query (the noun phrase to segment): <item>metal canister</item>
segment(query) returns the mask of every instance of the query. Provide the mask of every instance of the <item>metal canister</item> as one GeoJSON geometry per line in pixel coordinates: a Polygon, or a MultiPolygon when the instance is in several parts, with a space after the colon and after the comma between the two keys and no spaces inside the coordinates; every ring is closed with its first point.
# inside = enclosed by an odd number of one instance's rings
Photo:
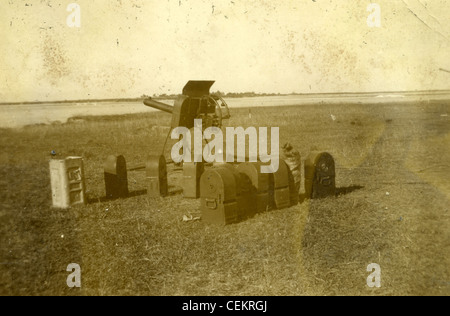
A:
{"type": "Polygon", "coordinates": [[[81,157],[68,157],[64,159],[52,160],[50,162],[50,174],[52,193],[52,203],[54,207],[63,208],[68,208],[76,205],[85,204],[85,191],[84,172],[83,161],[81,157]]]}

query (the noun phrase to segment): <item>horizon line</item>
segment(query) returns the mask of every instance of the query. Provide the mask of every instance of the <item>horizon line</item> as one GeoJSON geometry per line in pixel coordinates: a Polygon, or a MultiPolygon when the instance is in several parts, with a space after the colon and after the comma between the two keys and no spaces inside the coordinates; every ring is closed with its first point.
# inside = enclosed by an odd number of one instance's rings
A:
{"type": "MultiPolygon", "coordinates": [[[[263,96],[270,96],[309,95],[327,95],[352,94],[357,95],[380,94],[393,94],[402,93],[406,94],[423,93],[450,93],[450,89],[439,89],[435,90],[408,90],[386,91],[355,92],[317,92],[313,93],[295,92],[288,93],[270,92],[252,92],[248,91],[244,92],[221,92],[225,94],[225,98],[227,94],[254,94],[254,97],[263,96]]],[[[21,105],[25,104],[66,103],[89,102],[111,102],[132,101],[143,100],[146,98],[141,96],[141,97],[108,98],[86,99],[46,100],[48,101],[22,101],[4,102],[0,102],[0,105],[21,105]]],[[[161,94],[152,98],[166,98],[162,95],[171,98],[182,94],[161,94]]],[[[232,98],[241,98],[246,96],[238,96],[236,97],[229,97],[232,98]]]]}

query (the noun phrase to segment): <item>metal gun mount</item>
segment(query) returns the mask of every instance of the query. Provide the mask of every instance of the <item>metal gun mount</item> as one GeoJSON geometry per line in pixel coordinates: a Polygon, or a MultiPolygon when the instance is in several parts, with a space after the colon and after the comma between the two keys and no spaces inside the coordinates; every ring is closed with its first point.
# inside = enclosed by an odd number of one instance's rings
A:
{"type": "Polygon", "coordinates": [[[216,95],[210,94],[209,90],[215,81],[188,81],[184,87],[181,95],[177,97],[173,106],[161,102],[155,101],[150,97],[142,102],[147,106],[172,114],[171,129],[179,126],[189,128],[194,128],[194,119],[202,119],[202,125],[203,129],[213,126],[218,127],[222,127],[222,120],[231,118],[228,106],[224,100],[220,96],[216,95]]]}

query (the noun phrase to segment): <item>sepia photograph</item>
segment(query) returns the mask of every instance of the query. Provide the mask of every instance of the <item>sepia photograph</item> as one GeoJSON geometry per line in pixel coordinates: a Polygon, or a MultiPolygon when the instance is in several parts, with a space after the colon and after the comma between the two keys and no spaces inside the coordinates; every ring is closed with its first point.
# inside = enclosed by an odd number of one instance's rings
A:
{"type": "Polygon", "coordinates": [[[142,296],[179,298],[170,305],[175,312],[276,311],[280,304],[269,298],[316,296],[450,296],[450,56],[450,2],[442,0],[284,0],[4,0],[0,4],[0,296],[142,296]]]}

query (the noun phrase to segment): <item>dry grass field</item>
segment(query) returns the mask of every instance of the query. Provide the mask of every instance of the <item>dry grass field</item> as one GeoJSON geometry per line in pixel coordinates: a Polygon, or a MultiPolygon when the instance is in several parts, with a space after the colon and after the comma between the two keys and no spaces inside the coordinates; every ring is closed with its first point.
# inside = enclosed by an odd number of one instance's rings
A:
{"type": "Polygon", "coordinates": [[[305,159],[311,150],[328,151],[336,158],[338,193],[336,197],[303,202],[291,208],[266,212],[241,223],[221,227],[208,225],[201,221],[183,222],[183,215],[199,215],[199,201],[184,199],[177,185],[177,170],[169,174],[170,197],[152,199],[146,195],[146,183],[142,172],[129,173],[130,198],[109,201],[104,198],[103,161],[109,154],[124,154],[129,164],[144,162],[148,154],[161,151],[170,121],[170,114],[156,113],[78,118],[65,124],[28,126],[20,129],[1,129],[0,137],[0,295],[257,295],[280,296],[315,295],[450,295],[450,217],[449,210],[450,188],[450,126],[449,122],[450,102],[438,101],[418,103],[331,105],[253,108],[251,120],[246,109],[233,109],[228,126],[280,126],[280,144],[290,141],[305,159]],[[86,206],[62,210],[52,209],[48,161],[52,150],[60,157],[76,155],[84,157],[88,202],[86,206]],[[77,262],[82,268],[82,288],[71,289],[66,286],[66,266],[77,262]],[[381,266],[381,288],[368,288],[366,266],[375,262],[381,266]]]}

